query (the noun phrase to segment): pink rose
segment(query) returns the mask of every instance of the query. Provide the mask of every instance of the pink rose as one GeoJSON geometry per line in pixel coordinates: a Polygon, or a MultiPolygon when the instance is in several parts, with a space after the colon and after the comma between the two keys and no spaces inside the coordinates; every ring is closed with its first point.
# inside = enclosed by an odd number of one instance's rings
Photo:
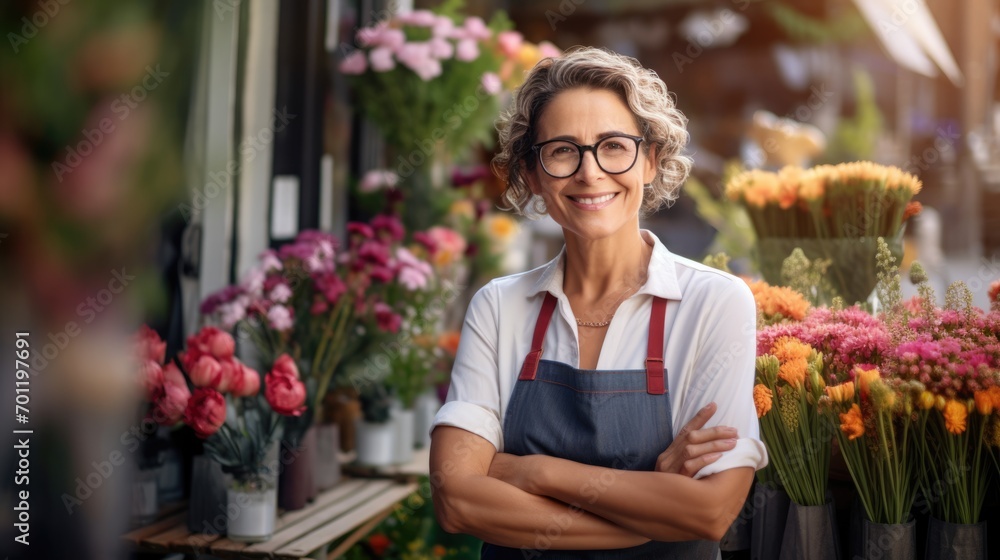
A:
{"type": "Polygon", "coordinates": [[[139,382],[144,391],[147,401],[153,402],[155,399],[159,390],[163,384],[163,373],[161,365],[154,360],[149,360],[140,366],[139,382]]]}
{"type": "Polygon", "coordinates": [[[479,57],[479,48],[475,39],[463,39],[458,42],[456,50],[455,58],[461,61],[467,62],[475,60],[479,57]]]}
{"type": "Polygon", "coordinates": [[[137,352],[140,360],[147,361],[153,361],[159,364],[163,364],[165,357],[166,343],[161,339],[157,333],[146,325],[142,325],[139,330],[136,336],[136,340],[137,352]]]}
{"type": "Polygon", "coordinates": [[[287,354],[281,354],[275,361],[272,367],[270,374],[287,377],[294,379],[299,379],[300,375],[296,362],[287,354]]]}
{"type": "Polygon", "coordinates": [[[192,382],[197,387],[205,387],[214,386],[221,373],[222,369],[219,361],[212,357],[207,355],[203,355],[188,372],[192,382]]]}
{"type": "Polygon", "coordinates": [[[266,376],[265,398],[274,410],[280,414],[288,416],[300,416],[305,410],[306,389],[304,384],[296,378],[273,371],[266,376]]]}
{"type": "Polygon", "coordinates": [[[364,52],[360,50],[353,52],[345,57],[339,66],[341,73],[348,75],[359,75],[364,73],[367,69],[367,59],[364,52]]]}
{"type": "Polygon", "coordinates": [[[523,35],[516,31],[503,31],[498,34],[497,38],[498,44],[501,50],[506,57],[511,58],[516,57],[523,43],[523,35]]]}
{"type": "Polygon", "coordinates": [[[195,390],[188,402],[184,412],[184,422],[192,427],[198,437],[204,439],[216,433],[226,420],[226,404],[223,395],[214,389],[202,387],[195,390]]]}
{"type": "Polygon", "coordinates": [[[237,374],[238,380],[232,385],[231,390],[232,394],[237,397],[247,397],[256,395],[259,391],[260,385],[260,376],[257,371],[243,364],[239,364],[239,369],[237,374]]]}
{"type": "Polygon", "coordinates": [[[392,49],[388,47],[377,47],[370,51],[369,56],[372,70],[376,72],[384,72],[389,71],[395,68],[395,62],[392,49]]]}

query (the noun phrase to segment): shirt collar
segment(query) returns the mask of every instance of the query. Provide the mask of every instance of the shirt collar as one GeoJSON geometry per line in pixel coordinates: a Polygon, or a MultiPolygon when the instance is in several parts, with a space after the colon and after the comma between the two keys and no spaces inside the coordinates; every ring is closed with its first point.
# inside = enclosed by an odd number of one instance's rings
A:
{"type": "MultiPolygon", "coordinates": [[[[647,270],[647,281],[635,294],[647,294],[670,300],[680,300],[682,295],[677,276],[675,256],[666,248],[654,234],[648,230],[639,230],[644,241],[653,245],[653,252],[647,270]]],[[[534,296],[543,292],[549,292],[558,298],[563,296],[565,244],[557,256],[543,267],[542,271],[529,292],[529,296],[534,296]]]]}

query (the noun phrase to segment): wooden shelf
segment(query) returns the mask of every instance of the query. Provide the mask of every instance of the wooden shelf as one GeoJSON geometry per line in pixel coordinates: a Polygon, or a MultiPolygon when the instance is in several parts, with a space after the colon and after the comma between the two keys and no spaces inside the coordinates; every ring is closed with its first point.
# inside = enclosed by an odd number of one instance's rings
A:
{"type": "Polygon", "coordinates": [[[345,542],[328,556],[332,559],[342,554],[345,547],[363,537],[380,521],[390,514],[395,506],[417,490],[418,484],[412,480],[397,480],[348,478],[320,495],[304,509],[290,512],[279,512],[273,537],[265,543],[249,544],[232,541],[223,536],[192,533],[187,528],[186,513],[175,510],[162,519],[123,535],[123,539],[137,550],[155,552],[176,552],[208,554],[224,558],[269,558],[289,560],[302,558],[347,535],[345,542]]]}

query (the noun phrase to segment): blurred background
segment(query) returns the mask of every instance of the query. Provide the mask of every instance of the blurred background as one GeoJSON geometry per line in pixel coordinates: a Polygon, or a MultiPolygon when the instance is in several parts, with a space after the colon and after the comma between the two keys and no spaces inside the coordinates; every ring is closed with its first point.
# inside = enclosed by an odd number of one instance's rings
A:
{"type": "MultiPolygon", "coordinates": [[[[348,221],[369,219],[393,192],[362,181],[371,171],[386,169],[407,180],[404,150],[420,148],[419,139],[390,139],[370,96],[383,95],[426,122],[450,122],[467,99],[443,89],[417,92],[412,81],[364,83],[349,59],[359,48],[358,29],[423,9],[441,9],[440,2],[345,0],[217,0],[211,1],[11,0],[0,5],[0,246],[0,404],[14,409],[15,332],[31,332],[30,429],[31,546],[14,544],[17,458],[11,429],[21,428],[10,411],[0,446],[0,550],[14,558],[115,558],[127,556],[119,537],[129,526],[130,476],[104,476],[83,500],[78,486],[116,449],[134,408],[131,374],[122,343],[144,322],[161,334],[171,355],[203,323],[198,307],[206,296],[240,280],[264,250],[285,244],[303,230],[319,229],[343,236],[348,221]],[[408,105],[407,98],[434,94],[438,104],[408,105]]],[[[636,58],[663,78],[689,121],[694,172],[679,201],[645,222],[677,254],[700,260],[708,253],[728,252],[734,272],[755,273],[752,233],[745,217],[721,195],[733,170],[869,160],[900,167],[922,179],[922,215],[907,225],[904,264],[919,258],[941,288],[953,280],[966,280],[980,307],[987,307],[987,286],[1000,275],[1000,87],[997,80],[1000,7],[992,0],[537,0],[529,2],[470,0],[444,7],[520,34],[499,48],[497,90],[466,119],[462,146],[427,151],[430,200],[471,201],[478,215],[496,211],[501,186],[487,171],[494,144],[490,124],[523,70],[547,53],[579,45],[601,46],[636,58]]],[[[471,288],[495,275],[529,269],[548,261],[562,243],[559,228],[545,219],[520,222],[490,249],[496,258],[464,282],[471,288]]],[[[404,215],[424,212],[419,202],[401,195],[404,215]]],[[[437,218],[410,216],[408,226],[430,228],[437,218]]],[[[450,322],[460,321],[465,306],[456,304],[450,322]]]]}

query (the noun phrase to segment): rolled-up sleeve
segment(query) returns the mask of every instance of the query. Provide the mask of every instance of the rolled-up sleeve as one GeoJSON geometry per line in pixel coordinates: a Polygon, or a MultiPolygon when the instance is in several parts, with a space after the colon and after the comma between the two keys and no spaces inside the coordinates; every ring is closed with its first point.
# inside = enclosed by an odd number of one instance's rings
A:
{"type": "Polygon", "coordinates": [[[498,364],[498,302],[495,283],[490,283],[478,291],[472,299],[466,314],[451,377],[449,392],[445,403],[436,415],[431,430],[440,425],[454,426],[478,435],[493,444],[498,451],[502,451],[501,409],[498,364]]]}
{"type": "Polygon", "coordinates": [[[758,421],[753,401],[753,389],[755,378],[756,339],[756,308],[752,293],[743,281],[734,278],[723,292],[712,298],[715,304],[706,307],[705,327],[695,359],[692,382],[682,407],[678,429],[691,419],[698,410],[713,401],[718,409],[705,427],[720,425],[735,427],[739,433],[736,447],[726,453],[717,461],[701,469],[694,478],[700,478],[736,467],[764,468],[768,461],[766,448],[760,437],[758,421]]]}

